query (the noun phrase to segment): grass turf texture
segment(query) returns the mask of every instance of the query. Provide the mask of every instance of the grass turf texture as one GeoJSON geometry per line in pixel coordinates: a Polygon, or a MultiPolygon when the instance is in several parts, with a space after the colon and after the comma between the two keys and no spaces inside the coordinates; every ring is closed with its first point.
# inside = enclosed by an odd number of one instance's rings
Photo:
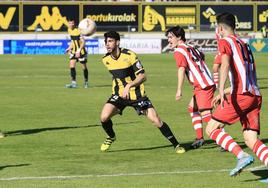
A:
{"type": "MultiPolygon", "coordinates": [[[[154,128],[146,118],[137,116],[135,111],[131,108],[125,109],[123,116],[117,116],[113,118],[114,126],[117,136],[117,140],[112,146],[110,152],[100,152],[100,146],[106,137],[99,123],[99,115],[103,105],[111,94],[111,77],[101,62],[101,56],[89,56],[90,89],[84,89],[82,71],[77,63],[78,89],[67,89],[63,86],[69,82],[68,56],[39,56],[1,55],[0,60],[0,105],[1,109],[0,118],[0,128],[8,136],[0,140],[0,179],[14,177],[37,177],[60,176],[82,176],[68,179],[33,179],[6,181],[0,180],[1,187],[18,187],[22,188],[39,187],[106,187],[198,187],[202,186],[211,187],[262,187],[267,186],[258,182],[259,179],[268,177],[268,170],[250,171],[243,172],[240,177],[230,178],[228,170],[236,166],[236,160],[233,154],[220,152],[218,147],[206,137],[206,145],[199,150],[188,150],[185,154],[177,155],[168,141],[163,137],[158,129],[154,128]],[[100,177],[95,175],[119,175],[123,176],[104,176],[100,177]]],[[[169,124],[172,130],[182,144],[188,148],[195,136],[187,109],[187,105],[192,95],[192,88],[186,81],[184,85],[183,99],[179,102],[175,102],[175,96],[177,81],[175,64],[171,53],[161,55],[143,55],[139,56],[145,68],[148,78],[145,85],[146,92],[156,108],[161,118],[169,124]]],[[[262,128],[261,137],[264,142],[268,144],[268,108],[268,79],[267,75],[268,67],[268,54],[258,53],[255,57],[257,64],[259,83],[263,97],[263,103],[261,119],[262,128]]],[[[240,124],[236,124],[225,129],[244,147],[240,124]]],[[[207,54],[206,59],[208,64],[213,61],[213,54],[207,54]]],[[[256,162],[250,167],[257,167],[263,164],[254,156],[256,162]]]]}

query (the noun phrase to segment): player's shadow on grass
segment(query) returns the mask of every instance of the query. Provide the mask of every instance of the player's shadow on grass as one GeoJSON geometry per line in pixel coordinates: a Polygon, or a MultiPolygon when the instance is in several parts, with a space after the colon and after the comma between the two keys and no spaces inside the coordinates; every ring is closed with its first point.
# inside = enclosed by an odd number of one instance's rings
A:
{"type": "MultiPolygon", "coordinates": [[[[220,147],[214,142],[216,141],[210,140],[205,140],[205,144],[199,149],[212,149],[218,147],[220,147]]],[[[246,144],[242,141],[236,143],[243,149],[248,148],[246,144]]],[[[182,144],[182,146],[184,146],[187,150],[187,148],[191,149],[191,144],[193,143],[188,143],[190,142],[182,144]]],[[[268,139],[261,139],[262,142],[266,144],[268,143],[268,139]]],[[[236,140],[236,138],[233,139],[236,140]]]]}
{"type": "MultiPolygon", "coordinates": [[[[259,84],[259,89],[268,89],[268,86],[264,86],[261,84],[259,84]]],[[[259,81],[262,80],[268,80],[268,78],[264,77],[256,79],[259,81]]]]}
{"type": "Polygon", "coordinates": [[[268,86],[261,86],[258,88],[262,90],[263,89],[268,89],[268,86]]]}
{"type": "Polygon", "coordinates": [[[16,165],[8,165],[0,166],[0,170],[2,170],[6,168],[10,168],[13,167],[11,168],[15,167],[19,167],[28,166],[31,164],[18,164],[16,165]]]}
{"type": "MultiPolygon", "coordinates": [[[[102,125],[97,124],[90,124],[92,125],[80,126],[72,126],[54,127],[50,127],[42,128],[30,129],[20,130],[10,131],[4,132],[5,136],[13,136],[24,135],[35,134],[47,131],[57,131],[69,129],[89,128],[98,127],[102,125]]],[[[117,123],[117,125],[124,124],[135,124],[141,122],[139,121],[131,121],[133,122],[129,122],[117,123]]]]}
{"type": "Polygon", "coordinates": [[[111,87],[111,85],[105,84],[101,85],[95,85],[89,86],[92,88],[102,88],[111,87]]]}
{"type": "Polygon", "coordinates": [[[133,151],[142,151],[149,150],[147,151],[152,150],[159,149],[163,148],[172,147],[172,145],[165,145],[161,146],[148,147],[140,148],[132,148],[117,150],[111,150],[107,152],[118,152],[133,151]]]}
{"type": "Polygon", "coordinates": [[[258,178],[254,179],[249,179],[244,181],[247,182],[252,182],[261,180],[266,179],[268,178],[268,169],[263,169],[259,170],[255,170],[251,171],[252,174],[256,176],[258,176],[258,178]]]}

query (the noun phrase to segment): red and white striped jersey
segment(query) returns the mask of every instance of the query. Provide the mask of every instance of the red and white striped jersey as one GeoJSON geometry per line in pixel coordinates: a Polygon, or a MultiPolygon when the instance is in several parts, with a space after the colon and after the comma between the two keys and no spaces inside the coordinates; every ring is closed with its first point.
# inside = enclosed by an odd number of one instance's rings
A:
{"type": "Polygon", "coordinates": [[[195,87],[201,88],[203,89],[214,84],[210,71],[204,61],[204,55],[200,51],[189,45],[184,44],[180,44],[177,48],[174,49],[174,57],[176,61],[176,63],[178,67],[184,67],[186,71],[186,75],[190,83],[195,87]]]}
{"type": "Polygon", "coordinates": [[[221,54],[221,55],[226,54],[231,57],[229,73],[229,77],[233,94],[243,94],[249,92],[254,95],[260,96],[261,95],[257,84],[256,67],[253,55],[251,50],[248,44],[244,42],[236,36],[232,35],[228,36],[219,40],[219,50],[221,54]]]}

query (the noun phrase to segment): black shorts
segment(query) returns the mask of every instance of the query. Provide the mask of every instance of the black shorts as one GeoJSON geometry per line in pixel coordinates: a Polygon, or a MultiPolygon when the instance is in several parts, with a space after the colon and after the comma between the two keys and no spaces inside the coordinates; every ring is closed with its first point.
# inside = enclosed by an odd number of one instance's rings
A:
{"type": "Polygon", "coordinates": [[[69,59],[72,60],[76,60],[76,63],[78,61],[82,64],[86,64],[87,62],[87,54],[82,55],[81,54],[79,58],[78,58],[74,56],[76,55],[71,53],[69,59]]]}
{"type": "Polygon", "coordinates": [[[151,102],[148,98],[149,97],[143,97],[136,100],[126,100],[117,95],[115,95],[113,94],[108,100],[106,103],[108,103],[112,104],[121,111],[118,113],[122,115],[122,113],[125,107],[129,106],[133,107],[136,111],[138,115],[145,115],[145,112],[143,112],[149,108],[153,108],[153,106],[151,102]]]}

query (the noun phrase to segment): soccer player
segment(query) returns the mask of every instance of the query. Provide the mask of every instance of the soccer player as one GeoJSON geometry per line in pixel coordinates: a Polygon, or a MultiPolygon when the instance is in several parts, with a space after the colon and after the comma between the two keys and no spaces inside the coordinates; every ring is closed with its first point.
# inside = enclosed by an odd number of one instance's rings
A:
{"type": "Polygon", "coordinates": [[[112,94],[104,106],[102,110],[100,118],[102,126],[107,135],[107,138],[101,146],[101,151],[107,151],[110,147],[112,143],[116,140],[116,136],[113,128],[113,124],[111,118],[118,114],[122,115],[124,108],[128,106],[133,107],[136,111],[138,115],[145,115],[161,132],[170,142],[173,146],[176,153],[184,153],[185,151],[183,147],[181,147],[167,124],[161,120],[151,102],[145,93],[144,87],[144,83],[146,79],[145,71],[140,61],[135,53],[130,50],[119,47],[120,43],[120,36],[116,31],[111,31],[104,34],[105,40],[105,46],[108,53],[102,58],[102,62],[113,76],[112,87],[112,94]]]}
{"type": "Polygon", "coordinates": [[[177,74],[178,80],[177,90],[175,98],[178,102],[182,97],[182,88],[185,76],[186,75],[190,83],[194,88],[194,94],[188,106],[188,110],[192,119],[192,123],[194,128],[196,132],[196,138],[191,147],[194,149],[201,147],[204,143],[203,135],[202,122],[207,122],[211,119],[212,101],[215,89],[215,85],[211,76],[211,74],[204,60],[204,54],[195,48],[186,44],[185,33],[184,29],[179,26],[168,29],[166,35],[168,39],[169,45],[174,51],[174,58],[175,58],[178,70],[177,74]]]}
{"type": "Polygon", "coordinates": [[[213,101],[215,103],[219,103],[212,115],[212,118],[207,125],[206,132],[211,139],[215,140],[217,144],[234,154],[238,159],[236,167],[230,172],[230,176],[236,176],[247,166],[254,162],[254,158],[242,150],[241,148],[228,133],[222,132],[220,128],[227,124],[233,124],[239,120],[241,122],[243,129],[243,135],[245,143],[257,156],[261,161],[268,165],[268,147],[261,142],[258,138],[258,134],[260,133],[260,114],[262,99],[260,92],[257,85],[256,70],[256,65],[250,48],[248,45],[235,35],[235,27],[236,23],[234,15],[227,13],[222,13],[216,17],[219,32],[222,37],[219,41],[219,50],[221,54],[221,61],[219,87],[219,95],[215,97],[213,101]],[[225,84],[227,77],[229,71],[231,87],[225,89],[225,84]]]}
{"type": "Polygon", "coordinates": [[[69,46],[65,51],[65,53],[69,53],[70,57],[69,56],[70,62],[70,68],[71,84],[67,84],[66,87],[67,88],[77,88],[76,77],[76,62],[79,61],[81,65],[83,71],[84,77],[84,88],[88,88],[89,87],[88,78],[87,59],[87,53],[85,47],[85,41],[83,37],[77,27],[76,27],[74,19],[69,19],[68,24],[69,24],[68,33],[69,34],[71,38],[71,42],[69,46]]]}

